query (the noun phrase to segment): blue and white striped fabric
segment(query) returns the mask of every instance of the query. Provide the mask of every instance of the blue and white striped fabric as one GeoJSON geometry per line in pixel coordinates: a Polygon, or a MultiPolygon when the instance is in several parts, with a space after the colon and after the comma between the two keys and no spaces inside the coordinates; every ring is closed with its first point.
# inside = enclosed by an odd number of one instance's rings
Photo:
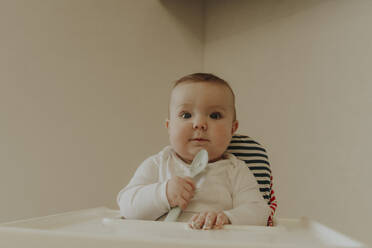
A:
{"type": "Polygon", "coordinates": [[[272,186],[272,177],[270,165],[266,151],[260,144],[249,137],[244,135],[239,135],[237,134],[233,136],[231,141],[228,147],[227,151],[235,155],[239,159],[244,161],[252,172],[258,182],[260,191],[264,199],[266,200],[272,211],[270,218],[268,221],[268,225],[273,225],[272,221],[277,205],[276,200],[272,186]]]}

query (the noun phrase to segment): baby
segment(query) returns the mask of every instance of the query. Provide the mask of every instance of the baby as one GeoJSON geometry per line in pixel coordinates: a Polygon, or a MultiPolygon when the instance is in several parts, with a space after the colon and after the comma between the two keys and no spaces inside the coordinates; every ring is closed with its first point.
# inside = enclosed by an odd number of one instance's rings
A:
{"type": "Polygon", "coordinates": [[[166,126],[169,134],[170,146],[165,147],[161,152],[145,160],[139,167],[127,186],[119,192],[117,199],[121,215],[125,218],[132,219],[155,220],[166,214],[172,208],[178,206],[183,210],[178,221],[189,221],[190,228],[201,229],[220,229],[224,224],[266,225],[270,210],[259,191],[258,183],[245,163],[226,151],[232,136],[239,126],[236,117],[234,93],[227,82],[211,74],[197,73],[183,77],[176,82],[171,93],[169,108],[169,117],[166,121],[166,126]],[[202,149],[208,150],[209,162],[205,170],[194,178],[190,178],[190,164],[195,156],[202,149]]]}

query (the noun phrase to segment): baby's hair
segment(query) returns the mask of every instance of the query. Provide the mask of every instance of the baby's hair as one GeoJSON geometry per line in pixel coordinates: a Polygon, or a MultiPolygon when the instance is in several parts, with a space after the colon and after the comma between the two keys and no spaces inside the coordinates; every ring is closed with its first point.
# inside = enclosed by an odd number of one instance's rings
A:
{"type": "Polygon", "coordinates": [[[235,99],[235,95],[233,91],[228,82],[210,73],[194,73],[185,76],[177,80],[174,84],[172,90],[180,84],[186,82],[205,82],[214,83],[226,86],[230,91],[233,97],[234,118],[235,121],[236,119],[235,99]]]}

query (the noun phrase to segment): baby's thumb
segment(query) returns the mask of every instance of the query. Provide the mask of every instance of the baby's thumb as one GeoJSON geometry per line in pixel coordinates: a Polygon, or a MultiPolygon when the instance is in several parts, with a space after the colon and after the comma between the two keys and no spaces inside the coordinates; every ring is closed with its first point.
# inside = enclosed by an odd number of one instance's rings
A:
{"type": "Polygon", "coordinates": [[[194,180],[190,177],[184,177],[184,179],[191,187],[192,185],[192,187],[194,191],[196,187],[195,184],[194,180]]]}

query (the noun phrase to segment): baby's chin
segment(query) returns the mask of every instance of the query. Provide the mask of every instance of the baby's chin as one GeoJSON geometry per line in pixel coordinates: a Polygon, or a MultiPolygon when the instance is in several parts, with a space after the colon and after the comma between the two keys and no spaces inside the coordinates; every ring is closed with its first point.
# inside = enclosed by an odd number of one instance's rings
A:
{"type": "Polygon", "coordinates": [[[189,151],[186,153],[180,153],[176,151],[177,155],[185,162],[189,164],[191,163],[194,158],[197,154],[199,152],[203,149],[207,150],[208,154],[208,161],[210,162],[214,162],[220,160],[222,157],[223,153],[217,153],[212,151],[208,151],[208,149],[202,147],[198,147],[189,151]]]}

